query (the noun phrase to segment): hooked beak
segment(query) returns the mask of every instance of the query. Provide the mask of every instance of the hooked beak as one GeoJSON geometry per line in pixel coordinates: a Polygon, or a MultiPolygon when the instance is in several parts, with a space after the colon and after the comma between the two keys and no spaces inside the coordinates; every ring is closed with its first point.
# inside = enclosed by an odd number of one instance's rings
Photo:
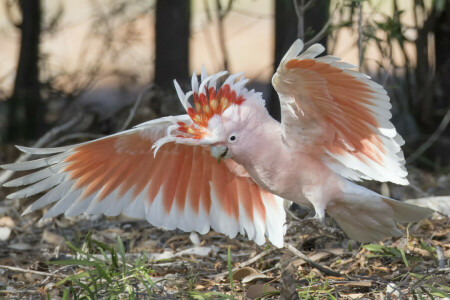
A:
{"type": "Polygon", "coordinates": [[[229,149],[225,146],[221,145],[216,145],[218,146],[212,146],[210,147],[211,155],[217,159],[219,163],[222,158],[227,158],[228,150],[229,149]]]}

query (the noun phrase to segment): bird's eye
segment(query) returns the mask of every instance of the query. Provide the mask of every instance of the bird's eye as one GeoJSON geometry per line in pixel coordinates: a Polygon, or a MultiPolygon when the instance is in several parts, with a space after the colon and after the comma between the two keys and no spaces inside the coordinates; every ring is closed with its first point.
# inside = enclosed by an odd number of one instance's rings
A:
{"type": "Polygon", "coordinates": [[[235,142],[237,140],[237,136],[234,134],[233,134],[229,136],[229,142],[235,142]]]}

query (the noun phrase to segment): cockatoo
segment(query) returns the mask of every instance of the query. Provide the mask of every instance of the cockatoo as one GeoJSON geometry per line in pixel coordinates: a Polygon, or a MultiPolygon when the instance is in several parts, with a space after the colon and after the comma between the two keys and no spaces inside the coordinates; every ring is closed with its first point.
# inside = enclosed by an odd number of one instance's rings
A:
{"type": "Polygon", "coordinates": [[[282,247],[285,233],[285,214],[283,199],[314,208],[317,219],[322,220],[326,212],[333,217],[350,238],[363,242],[378,240],[384,237],[401,235],[394,221],[413,222],[429,216],[432,211],[384,197],[352,182],[367,179],[404,185],[408,184],[403,153],[400,147],[404,142],[390,121],[391,115],[389,98],[384,88],[365,75],[349,69],[354,67],[333,56],[316,57],[324,51],[323,45],[315,44],[302,53],[303,43],[298,39],[285,55],[272,79],[272,83],[280,98],[281,110],[281,124],[268,114],[262,94],[246,88],[247,79],[236,80],[243,74],[229,75],[219,87],[216,82],[228,73],[222,72],[209,76],[202,70],[200,84],[194,71],[192,78],[192,91],[184,93],[175,80],[175,88],[179,99],[187,114],[160,118],[146,122],[128,130],[89,142],[70,146],[44,149],[17,147],[28,154],[51,155],[37,160],[3,165],[2,168],[18,171],[43,169],[6,183],[6,187],[31,185],[9,195],[8,198],[22,198],[48,191],[24,211],[24,215],[55,202],[42,218],[53,217],[63,213],[67,216],[76,216],[84,213],[114,216],[122,213],[130,217],[143,218],[155,226],[205,234],[211,228],[232,238],[239,233],[262,245],[267,239],[276,246],[282,247]]]}

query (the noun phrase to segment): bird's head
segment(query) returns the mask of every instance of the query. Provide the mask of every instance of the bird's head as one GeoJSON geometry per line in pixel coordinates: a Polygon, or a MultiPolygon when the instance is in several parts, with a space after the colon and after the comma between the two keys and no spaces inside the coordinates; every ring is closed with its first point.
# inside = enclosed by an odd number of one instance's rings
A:
{"type": "Polygon", "coordinates": [[[155,153],[164,143],[173,142],[194,145],[203,145],[211,147],[211,154],[220,161],[221,158],[229,158],[244,150],[246,144],[253,139],[254,130],[258,126],[257,117],[260,113],[267,114],[264,101],[260,93],[244,88],[248,80],[242,77],[237,82],[236,80],[242,73],[228,76],[220,87],[216,87],[217,80],[228,73],[224,71],[210,76],[208,76],[203,68],[200,85],[195,72],[192,77],[192,90],[185,94],[178,83],[174,81],[176,90],[181,103],[189,115],[189,122],[178,121],[168,128],[166,136],[158,140],[155,144],[155,153]]]}

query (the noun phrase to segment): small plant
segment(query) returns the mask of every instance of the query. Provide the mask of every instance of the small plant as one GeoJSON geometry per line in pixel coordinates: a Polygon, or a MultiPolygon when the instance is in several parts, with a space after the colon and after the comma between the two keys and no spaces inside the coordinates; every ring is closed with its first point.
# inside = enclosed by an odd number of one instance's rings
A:
{"type": "Polygon", "coordinates": [[[228,272],[230,283],[231,290],[234,291],[234,283],[232,267],[231,257],[231,253],[230,246],[228,246],[227,257],[227,262],[228,272]]]}
{"type": "Polygon", "coordinates": [[[419,260],[419,258],[413,256],[405,253],[406,252],[402,249],[397,248],[393,247],[384,246],[376,244],[366,244],[368,245],[363,245],[363,248],[373,253],[372,255],[368,255],[369,258],[373,257],[384,258],[397,259],[402,261],[407,268],[410,268],[410,261],[415,260],[419,260]]]}
{"type": "Polygon", "coordinates": [[[331,294],[334,290],[334,288],[330,286],[327,280],[323,282],[320,281],[313,272],[310,273],[303,278],[308,282],[307,286],[303,286],[298,288],[298,294],[301,299],[329,299],[336,300],[336,297],[331,294]]]}
{"type": "Polygon", "coordinates": [[[76,258],[67,260],[51,261],[47,263],[57,265],[74,265],[75,274],[67,277],[57,283],[57,286],[66,286],[62,299],[96,299],[104,297],[111,298],[125,297],[130,299],[134,299],[139,295],[151,295],[154,284],[150,276],[152,272],[151,268],[147,264],[148,259],[144,254],[138,259],[131,264],[126,262],[125,248],[119,236],[115,246],[109,246],[93,239],[92,240],[89,233],[81,248],[75,246],[71,243],[66,241],[67,246],[71,249],[76,258]]]}

